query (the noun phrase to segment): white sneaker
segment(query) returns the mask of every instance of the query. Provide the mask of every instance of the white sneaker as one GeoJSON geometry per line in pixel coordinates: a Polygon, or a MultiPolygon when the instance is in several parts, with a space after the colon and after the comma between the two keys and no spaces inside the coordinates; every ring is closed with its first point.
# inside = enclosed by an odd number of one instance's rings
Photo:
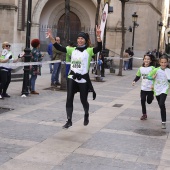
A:
{"type": "Polygon", "coordinates": [[[4,99],[2,95],[0,95],[0,99],[4,99]]]}
{"type": "Polygon", "coordinates": [[[166,129],[166,122],[162,122],[162,129],[166,129]]]}

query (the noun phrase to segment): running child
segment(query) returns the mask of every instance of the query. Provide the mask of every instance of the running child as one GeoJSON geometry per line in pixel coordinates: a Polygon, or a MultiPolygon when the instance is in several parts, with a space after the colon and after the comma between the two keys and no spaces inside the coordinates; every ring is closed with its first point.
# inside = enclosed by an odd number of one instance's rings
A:
{"type": "Polygon", "coordinates": [[[165,101],[169,90],[169,86],[170,78],[169,79],[170,74],[170,70],[168,67],[167,69],[168,63],[168,58],[165,56],[161,56],[159,60],[160,67],[156,68],[148,75],[148,79],[150,80],[154,80],[154,94],[156,97],[158,104],[160,108],[161,114],[162,125],[162,129],[166,129],[166,112],[165,101]]]}
{"type": "Polygon", "coordinates": [[[147,77],[149,73],[153,70],[154,70],[155,67],[152,66],[153,62],[152,63],[153,55],[146,54],[146,56],[145,54],[143,60],[143,64],[138,70],[136,76],[132,83],[133,87],[134,86],[136,82],[140,79],[140,77],[142,78],[141,87],[140,97],[141,97],[142,114],[143,114],[140,119],[142,120],[146,120],[147,119],[146,102],[146,100],[148,104],[151,104],[154,98],[153,93],[153,80],[148,80],[147,77]]]}

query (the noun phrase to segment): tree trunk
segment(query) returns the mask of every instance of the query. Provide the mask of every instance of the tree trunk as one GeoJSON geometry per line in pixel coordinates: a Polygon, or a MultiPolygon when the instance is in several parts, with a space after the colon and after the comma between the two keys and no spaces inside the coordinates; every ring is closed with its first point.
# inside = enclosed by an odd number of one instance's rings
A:
{"type": "Polygon", "coordinates": [[[119,71],[118,76],[122,76],[122,72],[123,62],[123,54],[124,50],[125,36],[125,30],[124,26],[125,18],[124,14],[125,10],[125,1],[121,1],[122,5],[122,45],[120,55],[120,56],[119,71]]]}
{"type": "MultiPolygon", "coordinates": [[[[64,32],[64,36],[63,45],[66,46],[68,45],[69,41],[69,35],[70,19],[70,0],[65,0],[65,19],[64,32]]],[[[66,57],[66,56],[64,53],[62,56],[61,62],[62,60],[61,67],[61,84],[60,89],[62,90],[66,90],[67,88],[66,73],[66,64],[62,61],[65,61],[66,57]]]]}

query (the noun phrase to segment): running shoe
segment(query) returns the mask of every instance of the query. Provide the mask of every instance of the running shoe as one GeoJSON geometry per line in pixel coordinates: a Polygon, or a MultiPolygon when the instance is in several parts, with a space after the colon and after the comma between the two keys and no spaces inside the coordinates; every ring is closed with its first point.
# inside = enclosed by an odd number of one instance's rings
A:
{"type": "Polygon", "coordinates": [[[141,120],[147,120],[147,115],[145,114],[143,114],[140,119],[141,120]]]}
{"type": "Polygon", "coordinates": [[[68,129],[71,125],[72,127],[72,122],[71,121],[67,121],[65,125],[64,124],[63,128],[68,129]]]}

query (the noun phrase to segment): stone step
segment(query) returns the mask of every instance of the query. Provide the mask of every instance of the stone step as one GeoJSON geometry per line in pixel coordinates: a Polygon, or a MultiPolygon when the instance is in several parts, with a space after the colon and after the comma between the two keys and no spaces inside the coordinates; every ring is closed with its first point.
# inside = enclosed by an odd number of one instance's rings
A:
{"type": "Polygon", "coordinates": [[[23,81],[23,73],[12,73],[11,76],[11,81],[14,82],[19,81],[23,81]]]}
{"type": "Polygon", "coordinates": [[[12,71],[10,72],[15,73],[17,72],[22,73],[23,71],[23,66],[18,66],[20,67],[13,67],[12,71]]]}
{"type": "Polygon", "coordinates": [[[24,72],[23,71],[23,67],[21,66],[19,67],[13,68],[12,72],[11,73],[11,80],[12,82],[23,81],[23,76],[24,72]]]}

